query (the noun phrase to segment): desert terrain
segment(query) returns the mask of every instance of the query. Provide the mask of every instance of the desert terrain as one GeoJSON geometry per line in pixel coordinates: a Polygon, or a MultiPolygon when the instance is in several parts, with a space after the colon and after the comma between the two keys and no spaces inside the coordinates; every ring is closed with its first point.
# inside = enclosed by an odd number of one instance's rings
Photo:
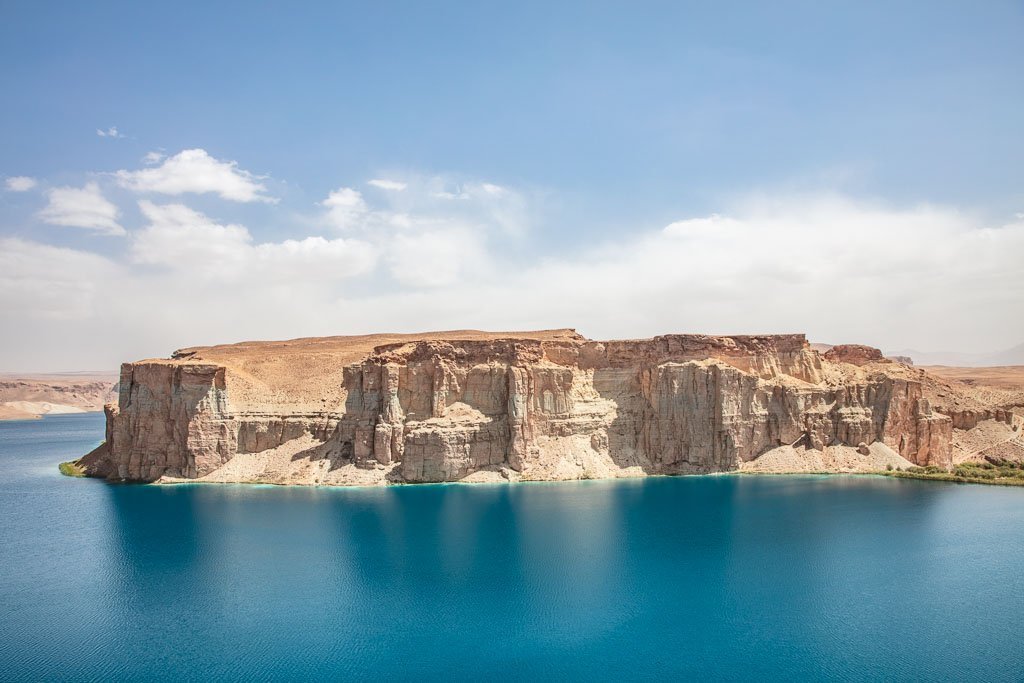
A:
{"type": "Polygon", "coordinates": [[[646,339],[594,341],[568,329],[525,332],[459,331],[315,338],[183,348],[166,357],[123,364],[119,404],[108,408],[106,443],[73,465],[81,473],[127,481],[201,481],[350,485],[452,481],[550,480],[725,472],[878,472],[928,468],[947,473],[964,463],[1024,462],[1024,445],[1020,440],[1020,388],[1002,374],[959,376],[951,370],[933,372],[885,357],[877,349],[856,345],[813,347],[801,334],[720,336],[673,334],[646,339]]]}
{"type": "Polygon", "coordinates": [[[43,415],[102,411],[104,404],[117,401],[116,383],[117,375],[111,372],[82,372],[78,373],[40,374],[20,374],[0,373],[0,420],[34,419],[43,415]]]}

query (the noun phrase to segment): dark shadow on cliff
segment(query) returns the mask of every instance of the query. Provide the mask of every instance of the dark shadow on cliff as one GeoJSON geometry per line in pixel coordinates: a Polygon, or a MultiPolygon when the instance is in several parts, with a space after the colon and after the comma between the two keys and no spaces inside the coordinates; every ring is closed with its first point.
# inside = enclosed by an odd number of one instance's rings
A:
{"type": "Polygon", "coordinates": [[[641,390],[639,372],[634,372],[625,386],[621,381],[621,370],[609,368],[594,370],[594,388],[602,399],[612,401],[616,406],[616,414],[607,429],[608,450],[609,456],[615,465],[621,468],[638,467],[646,474],[670,474],[652,463],[646,452],[645,442],[643,431],[647,416],[651,409],[641,390]]]}

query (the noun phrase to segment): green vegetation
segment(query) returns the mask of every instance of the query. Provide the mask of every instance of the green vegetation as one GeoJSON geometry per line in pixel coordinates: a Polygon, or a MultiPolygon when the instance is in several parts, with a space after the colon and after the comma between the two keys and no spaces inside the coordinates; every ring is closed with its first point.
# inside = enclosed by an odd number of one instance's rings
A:
{"type": "Polygon", "coordinates": [[[85,469],[76,461],[69,461],[67,462],[63,462],[59,464],[59,469],[62,474],[66,476],[77,477],[82,477],[86,476],[85,469]]]}
{"type": "Polygon", "coordinates": [[[993,462],[974,462],[962,463],[950,471],[935,466],[917,467],[912,467],[905,470],[887,471],[881,474],[896,477],[972,483],[1018,486],[1024,486],[1024,463],[1017,463],[1006,461],[995,461],[993,462]]]}

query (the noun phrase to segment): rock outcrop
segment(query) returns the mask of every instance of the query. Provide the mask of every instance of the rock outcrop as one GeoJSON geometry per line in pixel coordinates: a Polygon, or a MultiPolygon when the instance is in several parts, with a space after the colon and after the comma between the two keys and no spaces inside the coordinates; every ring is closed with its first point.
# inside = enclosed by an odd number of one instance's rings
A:
{"type": "Polygon", "coordinates": [[[170,359],[140,361],[122,366],[118,404],[107,408],[107,442],[79,461],[90,475],[132,481],[187,479],[315,484],[564,479],[721,472],[745,469],[767,454],[822,453],[814,462],[829,463],[884,456],[885,462],[951,467],[954,420],[931,401],[926,373],[885,359],[877,350],[858,346],[835,347],[823,356],[811,349],[803,335],[729,336],[667,335],[645,340],[595,342],[567,330],[532,333],[491,334],[474,332],[303,340],[182,350],[170,359]]]}

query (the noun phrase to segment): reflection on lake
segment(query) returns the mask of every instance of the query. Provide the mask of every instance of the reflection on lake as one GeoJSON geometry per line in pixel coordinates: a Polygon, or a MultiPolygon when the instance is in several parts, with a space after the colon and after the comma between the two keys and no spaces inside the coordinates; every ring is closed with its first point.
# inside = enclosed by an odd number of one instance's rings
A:
{"type": "Polygon", "coordinates": [[[382,489],[316,489],[219,485],[121,486],[60,477],[55,463],[87,451],[102,435],[102,415],[74,415],[0,424],[0,543],[0,657],[4,679],[303,678],[315,677],[382,678],[606,679],[697,676],[702,678],[1015,679],[1024,671],[1024,650],[1018,646],[1024,614],[1024,490],[862,477],[696,477],[550,484],[417,486],[382,489]]]}

